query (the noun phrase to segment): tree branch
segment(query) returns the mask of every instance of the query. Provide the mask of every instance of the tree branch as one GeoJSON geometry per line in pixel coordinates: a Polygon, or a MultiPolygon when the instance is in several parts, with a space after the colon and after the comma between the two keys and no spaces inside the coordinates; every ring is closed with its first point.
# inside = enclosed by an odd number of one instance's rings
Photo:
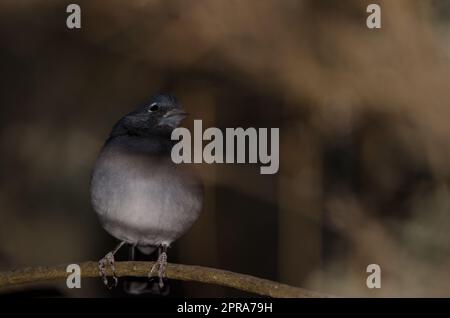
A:
{"type": "MultiPolygon", "coordinates": [[[[171,263],[167,265],[166,273],[168,278],[177,280],[188,281],[192,281],[223,286],[232,288],[264,296],[277,297],[291,297],[300,298],[323,297],[331,297],[324,294],[272,281],[238,273],[206,267],[177,264],[171,263]]],[[[0,272],[0,288],[30,283],[61,279],[64,279],[70,274],[66,272],[67,265],[58,265],[60,266],[27,268],[8,272],[0,272]]],[[[125,276],[140,277],[147,277],[148,273],[154,262],[115,262],[116,276],[121,277],[125,276]]],[[[85,262],[80,264],[82,277],[99,277],[98,262],[85,262]]],[[[108,275],[111,275],[110,269],[108,267],[108,275]]]]}

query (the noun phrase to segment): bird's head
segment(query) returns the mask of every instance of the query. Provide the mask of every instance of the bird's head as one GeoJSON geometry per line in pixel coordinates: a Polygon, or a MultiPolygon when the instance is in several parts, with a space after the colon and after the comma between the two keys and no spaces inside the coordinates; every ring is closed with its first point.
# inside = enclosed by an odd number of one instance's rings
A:
{"type": "Polygon", "coordinates": [[[175,128],[179,126],[181,122],[188,114],[183,109],[174,96],[162,94],[152,97],[149,101],[139,108],[123,117],[116,125],[113,130],[113,134],[120,134],[125,133],[145,136],[148,135],[169,135],[175,128]]]}

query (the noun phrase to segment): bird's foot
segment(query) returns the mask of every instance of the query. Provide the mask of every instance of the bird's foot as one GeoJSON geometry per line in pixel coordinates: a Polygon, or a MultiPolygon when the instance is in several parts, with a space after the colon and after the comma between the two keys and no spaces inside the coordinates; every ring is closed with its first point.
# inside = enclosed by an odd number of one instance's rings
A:
{"type": "Polygon", "coordinates": [[[117,286],[118,282],[118,278],[116,277],[115,268],[115,264],[114,255],[111,251],[107,255],[98,262],[99,272],[103,282],[108,289],[112,289],[112,288],[117,286]],[[111,267],[113,284],[111,284],[108,279],[107,277],[107,273],[106,272],[107,266],[111,267]]]}
{"type": "Polygon", "coordinates": [[[148,275],[149,279],[153,278],[156,271],[159,279],[159,285],[160,289],[163,289],[164,285],[164,281],[163,281],[166,276],[167,258],[167,254],[165,250],[163,250],[163,252],[159,254],[158,260],[155,262],[150,271],[148,275]]]}

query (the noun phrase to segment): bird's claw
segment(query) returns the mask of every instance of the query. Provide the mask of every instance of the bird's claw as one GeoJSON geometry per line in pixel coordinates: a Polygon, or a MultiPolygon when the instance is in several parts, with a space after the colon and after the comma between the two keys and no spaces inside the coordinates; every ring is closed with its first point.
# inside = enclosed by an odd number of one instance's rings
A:
{"type": "Polygon", "coordinates": [[[116,277],[115,268],[114,254],[110,251],[107,255],[98,262],[99,272],[103,282],[108,289],[112,289],[112,288],[117,286],[118,284],[118,278],[116,277]],[[107,272],[106,272],[108,264],[111,267],[113,284],[110,284],[110,283],[107,277],[107,272]]]}
{"type": "Polygon", "coordinates": [[[167,253],[166,252],[162,252],[159,256],[157,261],[155,262],[150,271],[148,275],[149,280],[150,279],[155,276],[154,275],[154,274],[157,270],[157,276],[159,279],[159,286],[161,290],[164,286],[164,282],[163,279],[166,278],[167,255],[167,253]]]}

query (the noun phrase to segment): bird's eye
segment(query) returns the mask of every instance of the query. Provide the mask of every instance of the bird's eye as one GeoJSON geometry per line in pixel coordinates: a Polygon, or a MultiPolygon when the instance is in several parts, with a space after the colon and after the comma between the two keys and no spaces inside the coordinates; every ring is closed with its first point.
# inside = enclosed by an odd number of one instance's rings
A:
{"type": "Polygon", "coordinates": [[[149,109],[150,113],[151,112],[157,111],[159,108],[159,107],[156,103],[152,103],[149,109]]]}

